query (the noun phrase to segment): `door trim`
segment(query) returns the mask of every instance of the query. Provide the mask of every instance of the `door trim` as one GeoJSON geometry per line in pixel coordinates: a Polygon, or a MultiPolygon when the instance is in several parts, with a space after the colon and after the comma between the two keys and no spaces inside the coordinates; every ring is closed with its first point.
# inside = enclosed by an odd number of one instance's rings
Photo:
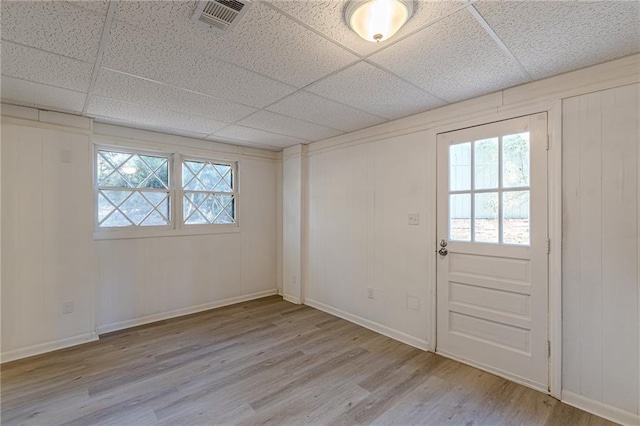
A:
{"type": "MultiPolygon", "coordinates": [[[[549,361],[549,395],[561,399],[562,357],[562,255],[561,251],[562,225],[562,100],[557,100],[552,102],[541,102],[507,108],[500,108],[493,113],[430,129],[426,136],[429,148],[430,174],[429,196],[434,212],[437,205],[437,171],[437,138],[438,134],[534,114],[546,112],[549,142],[548,157],[548,228],[550,243],[549,266],[549,303],[548,334],[551,347],[549,361]]],[[[428,215],[428,225],[432,239],[427,242],[433,249],[433,255],[429,256],[428,263],[430,274],[428,293],[430,297],[429,315],[430,323],[428,333],[429,351],[436,352],[437,332],[436,290],[437,276],[436,268],[437,224],[435,215],[428,215]]]]}

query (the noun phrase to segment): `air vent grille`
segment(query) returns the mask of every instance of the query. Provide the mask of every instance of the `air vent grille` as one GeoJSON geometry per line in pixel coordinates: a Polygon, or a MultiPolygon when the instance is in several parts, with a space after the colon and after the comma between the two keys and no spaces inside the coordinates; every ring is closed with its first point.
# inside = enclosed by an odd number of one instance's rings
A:
{"type": "Polygon", "coordinates": [[[245,5],[242,3],[238,1],[234,0],[218,0],[217,3],[218,3],[236,11],[239,12],[242,10],[245,5]]]}
{"type": "Polygon", "coordinates": [[[241,17],[248,10],[249,2],[244,3],[237,0],[216,0],[214,1],[204,1],[200,2],[199,7],[195,10],[194,18],[222,31],[229,31],[239,21],[241,17]]]}

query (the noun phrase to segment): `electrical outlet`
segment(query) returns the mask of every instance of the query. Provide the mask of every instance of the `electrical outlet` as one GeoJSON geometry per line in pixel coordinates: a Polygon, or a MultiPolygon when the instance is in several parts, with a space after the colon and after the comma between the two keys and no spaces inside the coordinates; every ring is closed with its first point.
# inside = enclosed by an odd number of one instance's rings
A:
{"type": "Polygon", "coordinates": [[[73,301],[66,301],[62,303],[62,313],[64,314],[68,314],[72,313],[74,308],[73,305],[73,301]]]}
{"type": "Polygon", "coordinates": [[[408,216],[408,224],[411,225],[419,225],[419,214],[417,213],[410,213],[408,216]]]}
{"type": "Polygon", "coordinates": [[[372,299],[376,298],[374,296],[374,289],[372,287],[368,287],[368,298],[372,299]]]}

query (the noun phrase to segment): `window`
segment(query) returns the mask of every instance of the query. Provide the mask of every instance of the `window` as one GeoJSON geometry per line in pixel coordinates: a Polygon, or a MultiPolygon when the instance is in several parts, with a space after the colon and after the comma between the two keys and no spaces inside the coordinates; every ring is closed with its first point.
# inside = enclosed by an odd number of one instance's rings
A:
{"type": "Polygon", "coordinates": [[[213,228],[232,225],[237,227],[237,204],[236,163],[186,157],[178,153],[157,153],[124,148],[97,147],[95,154],[96,230],[138,229],[143,228],[168,229],[192,228],[197,225],[213,228]]]}
{"type": "Polygon", "coordinates": [[[524,132],[451,145],[449,149],[449,200],[450,240],[487,243],[526,245],[530,245],[530,169],[530,151],[529,132],[524,132]]]}
{"type": "Polygon", "coordinates": [[[115,151],[97,150],[96,155],[97,220],[98,227],[157,226],[166,226],[171,223],[169,182],[170,160],[168,156],[115,151]]]}
{"type": "Polygon", "coordinates": [[[182,165],[183,210],[183,220],[186,225],[199,224],[230,224],[235,222],[234,170],[231,164],[222,164],[213,162],[197,160],[183,160],[182,165]]]}

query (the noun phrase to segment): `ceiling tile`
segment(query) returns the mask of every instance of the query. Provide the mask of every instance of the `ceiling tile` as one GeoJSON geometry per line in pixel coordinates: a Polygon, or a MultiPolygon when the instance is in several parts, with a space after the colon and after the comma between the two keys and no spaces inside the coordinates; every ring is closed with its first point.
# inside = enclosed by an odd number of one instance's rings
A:
{"type": "Polygon", "coordinates": [[[463,100],[523,83],[527,80],[518,67],[499,47],[467,10],[463,10],[423,30],[372,56],[370,60],[398,74],[437,96],[450,102],[463,100]]]}
{"type": "Polygon", "coordinates": [[[384,118],[376,116],[324,98],[305,91],[294,93],[294,94],[267,108],[268,110],[296,118],[347,132],[364,128],[387,121],[384,118]]]}
{"type": "Polygon", "coordinates": [[[92,96],[90,100],[87,112],[88,116],[97,116],[130,122],[155,128],[165,127],[198,133],[207,134],[213,133],[228,124],[222,122],[160,109],[96,96],[92,96]]]}
{"type": "Polygon", "coordinates": [[[474,5],[500,38],[521,63],[536,79],[550,76],[629,55],[640,51],[640,1],[534,1],[504,2],[482,1],[474,5]]]}
{"type": "Polygon", "coordinates": [[[226,100],[188,91],[174,87],[105,69],[101,69],[92,93],[100,96],[154,107],[166,110],[179,112],[225,122],[234,122],[256,111],[255,108],[231,102],[226,100]]]}
{"type": "Polygon", "coordinates": [[[238,122],[237,124],[249,127],[268,131],[311,141],[315,141],[325,139],[343,133],[342,131],[311,123],[292,118],[264,110],[258,112],[238,122]]]}
{"type": "Polygon", "coordinates": [[[23,105],[39,107],[65,112],[81,113],[87,95],[83,93],[72,91],[65,89],[14,78],[6,76],[2,76],[1,89],[1,97],[3,101],[15,101],[23,105]]]}
{"type": "Polygon", "coordinates": [[[445,103],[399,78],[372,65],[365,62],[357,64],[309,86],[306,90],[374,114],[390,119],[398,118],[410,115],[443,105],[445,103]]]}
{"type": "Polygon", "coordinates": [[[385,119],[350,107],[321,97],[308,92],[301,91],[296,93],[273,105],[267,108],[268,110],[286,115],[292,117],[349,132],[384,122],[385,119]]]}
{"type": "MultiPolygon", "coordinates": [[[[384,47],[388,46],[389,42],[373,43],[366,41],[361,38],[347,26],[344,16],[344,11],[347,0],[319,0],[315,1],[283,0],[274,0],[269,2],[284,12],[301,21],[339,43],[362,55],[370,54],[384,47]]],[[[394,37],[391,42],[418,29],[436,21],[456,11],[465,5],[462,1],[438,0],[434,1],[417,1],[413,15],[394,37]]]]}
{"type": "Polygon", "coordinates": [[[140,30],[119,21],[114,21],[108,46],[102,63],[103,67],[114,69],[179,87],[244,104],[259,107],[265,106],[295,91],[292,87],[236,66],[208,57],[169,40],[160,38],[152,33],[140,30]]]}
{"type": "Polygon", "coordinates": [[[94,13],[75,6],[66,2],[52,1],[2,1],[2,39],[52,52],[91,63],[95,62],[104,25],[105,18],[94,13]]]}
{"type": "Polygon", "coordinates": [[[222,33],[201,22],[194,22],[190,19],[198,2],[126,2],[120,2],[117,17],[121,20],[162,37],[191,47],[203,54],[236,64],[286,83],[301,87],[356,60],[355,56],[312,31],[259,2],[254,2],[250,9],[231,33],[222,33]]]}
{"type": "Polygon", "coordinates": [[[40,50],[4,41],[0,47],[2,59],[2,74],[23,79],[78,91],[88,91],[94,65],[88,63],[40,50]]]}
{"type": "MultiPolygon", "coordinates": [[[[152,126],[144,125],[137,122],[131,121],[114,119],[106,117],[96,116],[94,121],[102,123],[110,124],[138,129],[146,130],[177,135],[200,139],[204,139],[207,135],[206,133],[199,133],[190,131],[175,129],[168,127],[154,125],[152,126]]],[[[99,140],[99,135],[95,137],[99,140]]]]}
{"type": "Polygon", "coordinates": [[[74,5],[97,13],[101,15],[106,15],[108,10],[109,0],[81,0],[77,1],[67,1],[74,5]]]}
{"type": "Polygon", "coordinates": [[[219,140],[221,139],[239,141],[250,142],[254,144],[264,144],[282,148],[294,145],[309,142],[304,140],[246,127],[235,125],[231,125],[217,132],[208,138],[210,139],[219,140]]]}

